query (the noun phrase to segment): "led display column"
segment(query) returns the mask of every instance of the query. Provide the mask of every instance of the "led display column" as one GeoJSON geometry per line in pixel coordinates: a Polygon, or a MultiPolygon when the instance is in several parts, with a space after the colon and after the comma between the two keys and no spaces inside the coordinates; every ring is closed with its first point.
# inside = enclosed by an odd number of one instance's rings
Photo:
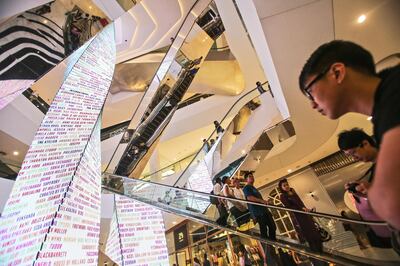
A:
{"type": "Polygon", "coordinates": [[[37,132],[25,158],[18,176],[0,219],[0,265],[80,265],[84,264],[97,265],[100,218],[100,183],[101,178],[100,159],[100,112],[104,103],[112,78],[115,64],[115,46],[113,25],[110,25],[95,37],[72,67],[68,68],[70,71],[59,90],[37,132]]]}
{"type": "Polygon", "coordinates": [[[167,245],[166,244],[165,231],[162,213],[154,207],[135,201],[127,197],[115,195],[115,212],[111,222],[110,233],[107,243],[106,250],[106,255],[113,259],[120,265],[131,265],[150,266],[169,265],[167,245]],[[119,236],[119,241],[115,240],[119,236]]]}

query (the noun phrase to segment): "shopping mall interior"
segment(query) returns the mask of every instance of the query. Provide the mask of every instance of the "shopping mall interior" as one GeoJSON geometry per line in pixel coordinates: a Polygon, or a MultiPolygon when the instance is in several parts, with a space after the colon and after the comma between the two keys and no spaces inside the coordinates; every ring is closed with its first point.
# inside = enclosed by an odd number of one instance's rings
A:
{"type": "Polygon", "coordinates": [[[373,135],[371,116],[351,112],[333,121],[315,110],[299,88],[299,74],[310,54],[322,44],[334,40],[347,40],[359,44],[372,53],[377,71],[400,64],[400,1],[396,0],[38,0],[9,1],[0,4],[0,265],[136,265],[145,266],[172,265],[176,266],[219,265],[400,265],[399,247],[395,240],[396,231],[369,206],[368,197],[360,195],[347,184],[371,177],[373,163],[338,148],[338,133],[355,128],[373,135]]]}

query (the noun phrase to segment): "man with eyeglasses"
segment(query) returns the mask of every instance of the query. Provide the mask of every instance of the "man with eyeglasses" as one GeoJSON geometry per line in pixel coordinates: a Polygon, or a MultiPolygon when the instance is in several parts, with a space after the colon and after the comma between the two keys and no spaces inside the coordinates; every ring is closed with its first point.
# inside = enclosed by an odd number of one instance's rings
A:
{"type": "MultiPolygon", "coordinates": [[[[345,189],[352,193],[355,202],[355,206],[363,220],[375,221],[379,221],[381,220],[371,208],[369,205],[368,195],[351,189],[352,184],[358,184],[365,181],[367,187],[372,182],[375,169],[375,162],[378,154],[378,150],[374,139],[362,130],[357,128],[352,129],[341,132],[338,136],[338,145],[340,149],[358,161],[369,162],[374,163],[362,177],[355,182],[350,182],[345,185],[345,189]]],[[[390,236],[391,234],[387,227],[379,226],[369,226],[366,234],[368,237],[371,246],[381,248],[392,248],[390,236]]]]}
{"type": "Polygon", "coordinates": [[[359,161],[368,162],[375,162],[378,154],[378,150],[375,142],[373,138],[367,134],[361,129],[357,128],[352,128],[354,129],[342,131],[338,136],[338,145],[341,150],[346,154],[352,156],[355,160],[359,161]]]}
{"type": "Polygon", "coordinates": [[[308,59],[301,72],[299,79],[300,88],[303,93],[311,102],[312,107],[331,119],[336,119],[349,112],[354,112],[372,116],[372,121],[374,125],[374,134],[379,150],[373,184],[369,186],[363,183],[356,187],[357,191],[368,193],[368,197],[373,208],[378,215],[397,229],[400,229],[400,101],[400,65],[385,70],[378,74],[376,73],[374,61],[371,53],[355,43],[347,41],[334,40],[319,47],[308,59]]]}

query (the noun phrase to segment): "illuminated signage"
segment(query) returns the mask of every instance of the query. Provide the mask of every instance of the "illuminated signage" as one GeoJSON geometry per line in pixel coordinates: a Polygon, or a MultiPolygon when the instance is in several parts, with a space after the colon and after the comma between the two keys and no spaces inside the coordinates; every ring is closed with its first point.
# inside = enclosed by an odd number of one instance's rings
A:
{"type": "Polygon", "coordinates": [[[123,260],[123,265],[139,265],[143,266],[158,265],[168,265],[168,252],[166,244],[165,231],[162,214],[160,211],[150,206],[133,200],[123,196],[115,195],[115,214],[110,225],[115,227],[110,229],[110,233],[106,248],[106,255],[112,258],[118,258],[117,246],[115,236],[119,234],[120,246],[120,253],[123,260]],[[115,228],[117,223],[118,231],[115,228]]]}
{"type": "Polygon", "coordinates": [[[175,250],[179,250],[184,248],[188,246],[187,225],[185,224],[174,230],[174,234],[175,250]]]}
{"type": "Polygon", "coordinates": [[[0,265],[58,265],[97,264],[100,220],[100,181],[101,177],[100,158],[100,120],[99,116],[113,76],[115,56],[114,27],[110,25],[97,35],[75,63],[56,95],[30,146],[0,220],[0,265]]]}
{"type": "Polygon", "coordinates": [[[105,250],[105,254],[112,260],[119,265],[122,265],[122,260],[121,245],[119,231],[117,213],[114,208],[114,212],[111,221],[110,225],[110,229],[107,241],[105,250]]]}

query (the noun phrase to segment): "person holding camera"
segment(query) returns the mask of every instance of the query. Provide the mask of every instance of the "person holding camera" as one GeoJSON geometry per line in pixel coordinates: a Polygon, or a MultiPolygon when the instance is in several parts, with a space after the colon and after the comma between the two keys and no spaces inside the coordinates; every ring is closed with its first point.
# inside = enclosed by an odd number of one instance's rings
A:
{"type": "MultiPolygon", "coordinates": [[[[367,134],[362,129],[354,128],[350,130],[341,132],[338,137],[338,145],[340,149],[358,161],[368,162],[372,162],[373,164],[365,174],[355,182],[350,182],[345,184],[345,189],[350,193],[351,193],[355,201],[355,205],[362,219],[373,221],[382,221],[382,219],[374,212],[369,203],[367,193],[368,188],[372,181],[374,174],[375,164],[378,154],[378,149],[373,138],[367,134]]],[[[386,226],[370,226],[370,230],[367,231],[367,235],[372,247],[391,248],[391,232],[386,226]]]]}

